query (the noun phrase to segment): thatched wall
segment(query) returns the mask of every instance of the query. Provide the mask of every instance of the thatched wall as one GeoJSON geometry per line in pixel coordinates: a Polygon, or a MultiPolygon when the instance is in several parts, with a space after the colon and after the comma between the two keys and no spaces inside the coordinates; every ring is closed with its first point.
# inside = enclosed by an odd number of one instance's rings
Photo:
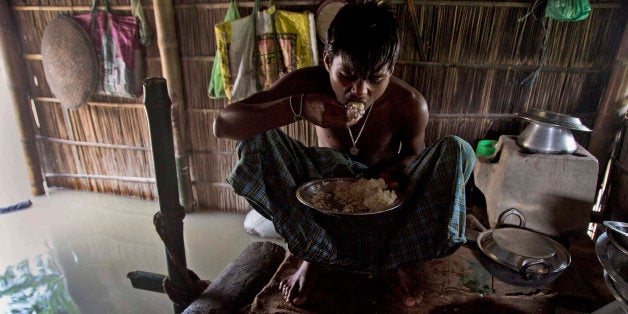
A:
{"type": "MultiPolygon", "coordinates": [[[[431,1],[414,1],[412,12],[407,1],[392,1],[402,27],[402,50],[395,73],[423,93],[430,107],[431,116],[428,128],[427,143],[446,135],[455,134],[474,144],[481,138],[496,137],[501,134],[518,134],[524,124],[515,115],[536,107],[580,117],[589,127],[593,127],[600,99],[606,86],[626,22],[626,16],[620,0],[608,1],[591,1],[593,10],[589,18],[575,23],[547,20],[546,62],[533,86],[527,86],[521,82],[537,68],[542,52],[543,30],[541,21],[531,16],[521,20],[534,1],[431,1]],[[413,24],[413,12],[417,18],[413,24]]],[[[74,110],[64,109],[51,93],[43,73],[40,45],[43,32],[47,24],[58,15],[83,13],[89,10],[91,0],[10,0],[20,34],[22,53],[30,80],[30,97],[39,123],[36,130],[44,175],[48,185],[151,198],[156,198],[153,166],[146,118],[141,99],[129,99],[94,96],[87,106],[74,110]]],[[[211,123],[227,101],[208,99],[207,91],[215,50],[213,26],[224,19],[229,0],[214,1],[174,0],[175,22],[180,58],[188,146],[185,150],[189,163],[194,198],[200,208],[242,211],[249,209],[246,202],[234,194],[224,180],[236,160],[234,142],[214,138],[211,133],[211,123]]],[[[161,62],[156,39],[154,44],[144,49],[147,77],[162,76],[161,62]]],[[[309,144],[316,143],[313,126],[301,122],[286,128],[289,134],[309,144]]],[[[275,1],[281,10],[316,12],[318,0],[275,1]]],[[[130,14],[128,0],[110,0],[114,14],[130,14]]],[[[155,29],[153,2],[143,0],[143,6],[150,26],[155,29]]],[[[241,16],[250,14],[253,2],[239,1],[241,16]]],[[[585,148],[589,140],[586,135],[575,134],[585,148]]]]}

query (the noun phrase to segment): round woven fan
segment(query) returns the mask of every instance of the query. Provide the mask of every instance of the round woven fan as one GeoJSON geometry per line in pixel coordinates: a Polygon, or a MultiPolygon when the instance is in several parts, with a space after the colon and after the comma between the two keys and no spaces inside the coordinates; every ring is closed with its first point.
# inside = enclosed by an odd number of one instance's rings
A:
{"type": "Polygon", "coordinates": [[[99,73],[99,65],[91,39],[85,31],[75,20],[68,16],[60,15],[48,24],[44,32],[41,46],[42,62],[45,76],[51,91],[64,107],[75,109],[83,105],[95,91],[97,86],[99,73]]]}
{"type": "Polygon", "coordinates": [[[326,0],[321,3],[318,8],[315,16],[316,22],[316,30],[318,37],[321,42],[326,43],[327,41],[327,31],[332,21],[338,12],[348,2],[341,0],[326,0]]]}

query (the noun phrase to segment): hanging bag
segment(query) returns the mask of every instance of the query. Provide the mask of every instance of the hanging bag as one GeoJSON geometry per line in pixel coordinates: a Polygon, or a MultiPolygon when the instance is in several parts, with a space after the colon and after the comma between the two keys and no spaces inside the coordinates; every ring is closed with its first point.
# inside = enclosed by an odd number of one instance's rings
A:
{"type": "Polygon", "coordinates": [[[135,16],[121,16],[110,13],[108,0],[104,0],[105,11],[98,11],[97,6],[98,0],[93,0],[91,13],[81,14],[72,16],[91,36],[100,66],[100,72],[97,93],[102,95],[135,98],[141,95],[144,76],[140,32],[144,34],[143,42],[149,43],[149,30],[144,21],[139,0],[130,0],[135,16]],[[143,31],[139,31],[141,22],[143,31]]]}
{"type": "Polygon", "coordinates": [[[237,101],[270,87],[274,82],[287,73],[300,68],[319,64],[315,33],[314,15],[308,11],[300,13],[277,10],[272,0],[269,3],[269,8],[260,12],[259,5],[259,0],[255,0],[253,13],[249,16],[228,22],[224,22],[216,25],[215,30],[218,51],[221,55],[220,67],[227,97],[231,101],[237,101]]]}
{"type": "MultiPolygon", "coordinates": [[[[221,70],[220,65],[222,61],[222,56],[220,51],[216,49],[211,76],[210,82],[208,88],[208,94],[210,98],[215,99],[226,98],[225,87],[221,70]]],[[[229,6],[225,17],[224,22],[229,22],[240,18],[240,14],[235,0],[232,0],[229,6]]]]}
{"type": "Polygon", "coordinates": [[[548,0],[545,11],[545,17],[555,19],[553,20],[571,22],[580,21],[586,18],[590,15],[591,9],[590,5],[589,0],[548,0]]]}

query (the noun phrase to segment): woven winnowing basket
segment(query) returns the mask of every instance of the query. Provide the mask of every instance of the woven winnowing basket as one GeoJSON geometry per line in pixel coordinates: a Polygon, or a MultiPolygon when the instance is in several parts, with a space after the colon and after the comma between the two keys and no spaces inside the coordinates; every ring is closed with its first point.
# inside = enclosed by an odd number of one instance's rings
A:
{"type": "Polygon", "coordinates": [[[60,15],[48,24],[44,32],[41,50],[44,72],[51,91],[64,107],[75,109],[83,105],[96,90],[99,74],[99,65],[91,39],[82,27],[69,16],[60,15]]]}

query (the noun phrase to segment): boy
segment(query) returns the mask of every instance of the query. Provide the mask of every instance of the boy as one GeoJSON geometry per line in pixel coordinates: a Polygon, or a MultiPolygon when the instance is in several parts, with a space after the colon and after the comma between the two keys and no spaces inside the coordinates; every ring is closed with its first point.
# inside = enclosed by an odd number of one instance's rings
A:
{"type": "Polygon", "coordinates": [[[429,115],[426,101],[417,90],[392,74],[399,51],[399,39],[395,17],[389,6],[380,1],[365,1],[344,5],[330,25],[323,57],[324,65],[296,70],[277,81],[271,88],[230,105],[221,112],[214,122],[215,137],[237,140],[239,161],[227,180],[238,194],[246,197],[252,207],[274,223],[276,229],[288,244],[289,251],[304,260],[296,273],[279,284],[286,301],[298,305],[304,304],[320,270],[329,267],[342,270],[384,274],[395,279],[393,286],[406,306],[414,306],[421,297],[413,286],[416,281],[404,267],[415,263],[451,254],[464,242],[465,204],[464,187],[473,167],[475,157],[469,144],[456,137],[446,137],[426,149],[424,139],[429,115]],[[296,201],[295,188],[308,181],[327,177],[383,177],[404,198],[404,206],[391,215],[379,216],[361,223],[348,223],[344,220],[319,214],[296,201]],[[315,124],[319,147],[307,147],[276,129],[301,119],[315,124]]]}

